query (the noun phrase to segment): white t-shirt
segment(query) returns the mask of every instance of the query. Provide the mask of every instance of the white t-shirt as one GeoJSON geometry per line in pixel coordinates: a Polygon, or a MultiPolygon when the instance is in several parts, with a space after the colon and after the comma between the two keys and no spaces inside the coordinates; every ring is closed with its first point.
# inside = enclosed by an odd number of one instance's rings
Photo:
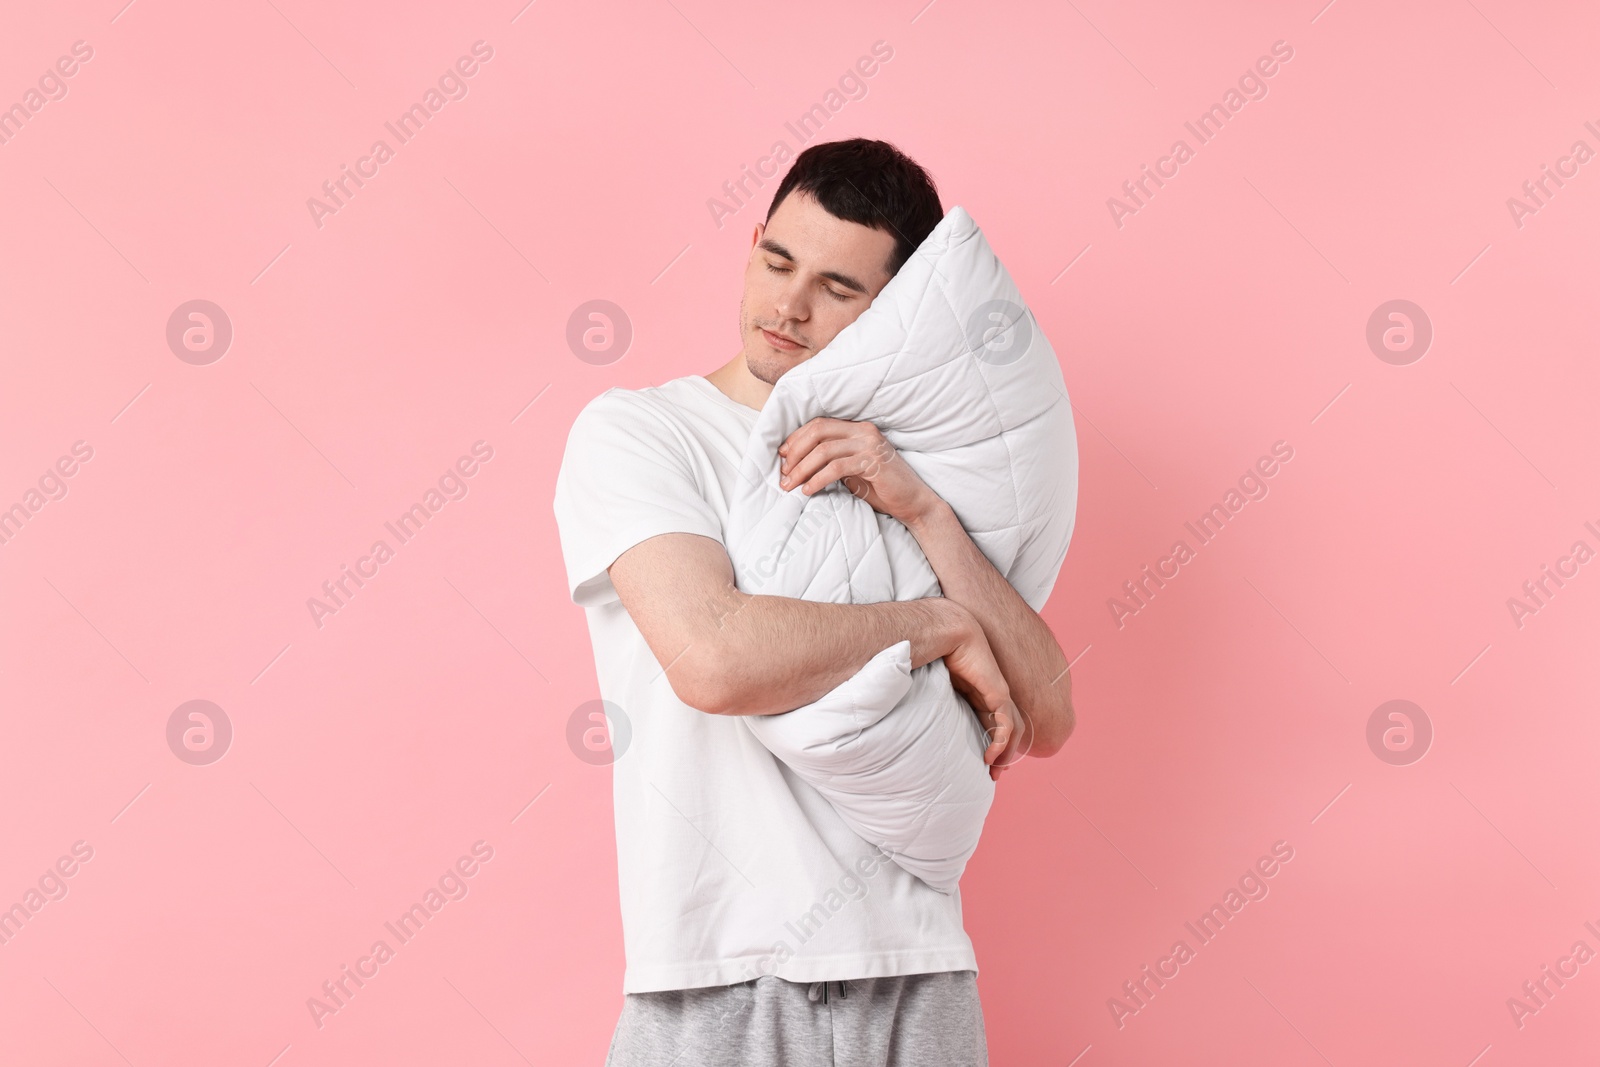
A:
{"type": "Polygon", "coordinates": [[[698,534],[723,542],[729,499],[757,412],[728,398],[703,376],[689,376],[641,390],[611,389],[585,406],[572,427],[556,485],[554,505],[572,598],[586,609],[601,698],[621,708],[631,727],[631,741],[613,765],[614,806],[626,965],[624,993],[734,984],[769,973],[797,983],[977,969],[971,943],[963,928],[959,894],[942,895],[896,865],[847,828],[824,799],[758,742],[739,717],[704,713],[681,702],[612,586],[606,569],[627,549],[653,536],[676,532],[698,534]]]}

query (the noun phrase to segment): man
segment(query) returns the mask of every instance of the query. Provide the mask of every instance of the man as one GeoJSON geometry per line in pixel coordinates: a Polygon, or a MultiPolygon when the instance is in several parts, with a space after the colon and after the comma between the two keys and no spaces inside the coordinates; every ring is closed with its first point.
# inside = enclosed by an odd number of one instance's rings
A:
{"type": "Polygon", "coordinates": [[[625,712],[634,731],[629,749],[612,767],[626,955],[625,1000],[608,1065],[986,1064],[987,1054],[972,946],[962,927],[959,895],[936,892],[851,833],[825,801],[757,742],[737,717],[786,713],[824,696],[887,647],[908,640],[914,668],[941,658],[989,730],[991,776],[1025,753],[1045,757],[1059,750],[1074,726],[1066,658],[1047,626],[977,549],[952,512],[871,425],[823,418],[802,426],[782,445],[782,488],[813,494],[837,482],[909,528],[939,578],[943,597],[876,604],[831,604],[749,594],[738,589],[723,538],[740,459],[759,410],[782,374],[817,353],[862,313],[944,216],[927,172],[889,144],[860,139],[816,145],[801,153],[777,189],[765,223],[755,227],[740,309],[741,352],[717,370],[634,391],[613,389],[592,401],[575,421],[557,482],[555,506],[573,599],[586,608],[602,696],[625,712]]]}

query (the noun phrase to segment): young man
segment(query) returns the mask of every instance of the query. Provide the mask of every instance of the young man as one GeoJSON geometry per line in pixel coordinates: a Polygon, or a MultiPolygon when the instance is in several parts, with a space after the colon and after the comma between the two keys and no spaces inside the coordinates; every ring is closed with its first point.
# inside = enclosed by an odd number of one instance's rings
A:
{"type": "Polygon", "coordinates": [[[943,597],[857,606],[751,595],[738,589],[723,539],[732,490],[754,420],[781,375],[821,350],[862,313],[944,216],[936,188],[920,166],[883,141],[854,140],[816,145],[799,155],[754,234],[740,309],[741,352],[717,370],[637,391],[611,389],[587,405],[573,426],[557,482],[555,507],[573,598],[586,608],[602,697],[623,709],[633,729],[630,747],[612,767],[626,961],[625,1000],[607,1064],[634,1065],[986,1064],[987,1054],[972,946],[962,927],[959,895],[936,892],[850,832],[826,802],[754,739],[737,717],[788,712],[824,696],[888,646],[909,640],[913,668],[941,658],[994,738],[985,756],[995,777],[1020,754],[1051,755],[1063,745],[1074,723],[1066,658],[1046,625],[977,549],[951,510],[870,425],[820,418],[797,430],[783,445],[783,487],[812,494],[837,481],[910,529],[936,573],[943,597]]]}

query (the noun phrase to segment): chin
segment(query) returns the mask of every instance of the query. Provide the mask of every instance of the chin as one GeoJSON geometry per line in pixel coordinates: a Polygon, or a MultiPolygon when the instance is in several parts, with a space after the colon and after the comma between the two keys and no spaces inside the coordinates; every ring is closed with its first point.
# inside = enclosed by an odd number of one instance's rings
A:
{"type": "Polygon", "coordinates": [[[746,365],[752,376],[770,385],[775,383],[787,371],[802,362],[812,354],[808,348],[794,353],[779,352],[768,345],[760,332],[756,330],[746,356],[746,365]]]}
{"type": "Polygon", "coordinates": [[[782,375],[790,368],[777,359],[768,359],[746,357],[747,368],[753,377],[769,385],[775,384],[782,375]]]}

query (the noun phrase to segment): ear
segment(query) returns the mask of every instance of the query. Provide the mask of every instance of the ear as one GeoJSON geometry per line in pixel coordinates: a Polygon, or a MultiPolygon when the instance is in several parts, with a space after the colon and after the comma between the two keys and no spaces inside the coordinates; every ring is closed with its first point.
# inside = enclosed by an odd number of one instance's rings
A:
{"type": "Polygon", "coordinates": [[[761,239],[765,228],[764,223],[757,223],[754,228],[752,239],[752,250],[761,239]]]}

